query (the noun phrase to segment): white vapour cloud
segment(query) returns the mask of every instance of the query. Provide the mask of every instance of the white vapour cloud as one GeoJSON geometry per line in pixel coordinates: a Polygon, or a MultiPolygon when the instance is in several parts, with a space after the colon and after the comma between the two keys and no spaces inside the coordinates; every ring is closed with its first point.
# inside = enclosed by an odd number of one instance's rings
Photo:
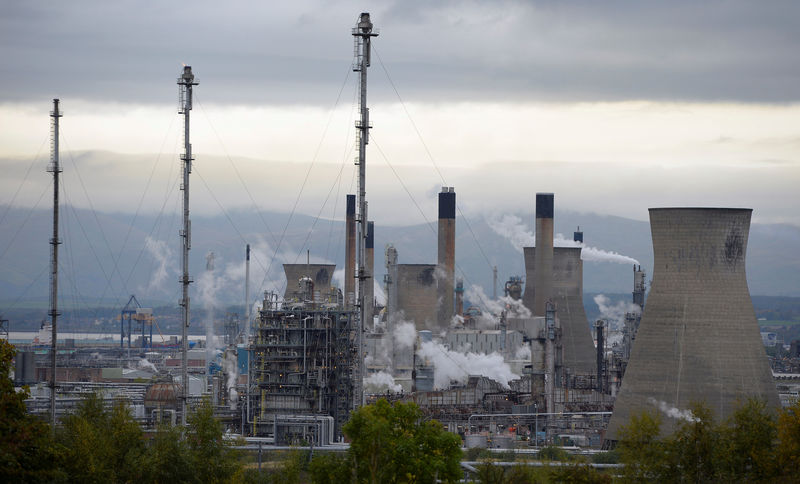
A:
{"type": "Polygon", "coordinates": [[[481,286],[475,285],[471,285],[465,292],[465,297],[471,304],[480,306],[483,310],[482,314],[478,319],[478,326],[486,328],[493,327],[499,323],[499,315],[505,310],[507,318],[528,318],[532,317],[532,312],[523,304],[521,300],[516,300],[508,296],[502,296],[495,300],[487,296],[481,286]]]}
{"type": "Polygon", "coordinates": [[[627,301],[619,301],[615,304],[611,305],[611,300],[603,294],[599,294],[594,297],[594,301],[597,305],[601,313],[601,317],[609,322],[611,331],[621,331],[624,326],[625,316],[626,313],[639,313],[641,310],[639,306],[627,301]]]}
{"type": "Polygon", "coordinates": [[[142,358],[138,361],[137,366],[140,370],[141,369],[149,370],[155,373],[159,372],[155,366],[155,365],[150,362],[146,358],[142,358]]]}
{"type": "Polygon", "coordinates": [[[371,375],[364,380],[364,387],[376,393],[388,390],[396,393],[402,391],[402,386],[395,383],[394,379],[391,374],[381,371],[371,375]]]}
{"type": "Polygon", "coordinates": [[[337,269],[333,272],[332,279],[332,284],[341,289],[344,294],[344,275],[345,271],[342,267],[341,269],[337,269]]]}
{"type": "Polygon", "coordinates": [[[406,321],[402,321],[396,324],[392,335],[397,346],[402,349],[405,348],[413,348],[417,334],[415,326],[413,322],[406,321]]]}
{"type": "Polygon", "coordinates": [[[172,263],[175,259],[172,250],[165,241],[155,239],[149,236],[145,237],[145,248],[150,255],[157,261],[158,266],[152,275],[148,285],[147,290],[163,290],[163,284],[172,268],[172,263]]]}
{"type": "Polygon", "coordinates": [[[607,343],[611,346],[622,341],[622,331],[624,326],[625,316],[626,313],[640,313],[641,308],[637,305],[627,301],[619,301],[615,304],[611,304],[611,300],[603,294],[599,294],[594,297],[594,301],[597,305],[601,314],[601,318],[607,320],[609,324],[607,332],[607,343]]]}
{"type": "MultiPolygon", "coordinates": [[[[521,217],[511,214],[506,214],[501,216],[495,215],[486,218],[487,223],[497,234],[506,238],[518,252],[523,252],[523,247],[535,247],[535,234],[522,221],[521,217]]],[[[614,252],[592,247],[565,237],[561,234],[555,234],[554,239],[554,247],[582,247],[581,259],[586,261],[599,262],[608,262],[624,264],[639,264],[636,259],[614,252]]]]}
{"type": "Polygon", "coordinates": [[[223,368],[227,376],[226,381],[226,388],[228,392],[230,407],[231,410],[235,410],[237,405],[238,393],[235,387],[238,376],[238,363],[233,353],[226,352],[226,357],[222,360],[223,368]]]}
{"type": "Polygon", "coordinates": [[[434,387],[440,389],[448,387],[451,381],[465,382],[470,375],[481,375],[498,382],[505,388],[509,388],[509,382],[519,378],[519,375],[514,374],[501,355],[497,353],[488,354],[460,353],[449,350],[440,343],[432,342],[425,342],[421,346],[417,354],[421,357],[428,360],[434,367],[434,387]]]}
{"type": "Polygon", "coordinates": [[[382,286],[377,279],[374,279],[374,296],[377,301],[377,304],[382,305],[386,305],[387,298],[382,286]]]}
{"type": "Polygon", "coordinates": [[[487,217],[487,223],[497,234],[506,238],[519,253],[523,252],[523,247],[533,247],[535,244],[535,237],[533,232],[529,230],[520,217],[512,214],[505,214],[501,216],[498,215],[487,217]]]}
{"type": "Polygon", "coordinates": [[[515,353],[514,358],[518,360],[531,360],[531,348],[529,343],[525,343],[519,347],[515,353]]]}
{"type": "Polygon", "coordinates": [[[682,410],[674,407],[663,401],[654,399],[653,397],[648,398],[648,403],[652,404],[669,417],[680,420],[684,420],[690,422],[698,422],[699,418],[693,415],[690,409],[682,410]]]}

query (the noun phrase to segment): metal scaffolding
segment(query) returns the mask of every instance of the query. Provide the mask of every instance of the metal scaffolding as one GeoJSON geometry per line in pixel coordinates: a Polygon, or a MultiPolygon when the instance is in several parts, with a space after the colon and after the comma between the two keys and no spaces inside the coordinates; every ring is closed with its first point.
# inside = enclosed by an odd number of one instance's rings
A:
{"type": "MultiPolygon", "coordinates": [[[[304,279],[310,289],[299,300],[279,301],[275,294],[266,294],[260,315],[255,322],[250,356],[247,421],[253,435],[271,435],[274,431],[276,419],[280,416],[331,416],[335,423],[335,436],[341,436],[342,426],[347,420],[354,403],[356,381],[356,311],[344,309],[340,299],[333,301],[321,301],[318,292],[315,298],[311,279],[304,279]]],[[[311,436],[318,440],[320,436],[311,436]]]]}

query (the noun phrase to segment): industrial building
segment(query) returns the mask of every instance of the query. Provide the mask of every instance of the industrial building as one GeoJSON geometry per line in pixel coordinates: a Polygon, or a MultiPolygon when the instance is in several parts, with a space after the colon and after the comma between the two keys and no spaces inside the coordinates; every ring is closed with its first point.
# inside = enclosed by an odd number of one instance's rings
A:
{"type": "MultiPolygon", "coordinates": [[[[654,254],[653,281],[608,430],[607,439],[615,440],[622,425],[634,414],[646,410],[670,411],[670,415],[685,415],[691,404],[703,401],[721,420],[730,416],[738,402],[749,397],[762,398],[770,407],[778,407],[779,400],[762,343],[746,280],[745,261],[751,214],[751,209],[713,208],[654,208],[649,210],[654,254]]],[[[664,418],[661,431],[670,432],[677,423],[677,418],[664,418]]]]}

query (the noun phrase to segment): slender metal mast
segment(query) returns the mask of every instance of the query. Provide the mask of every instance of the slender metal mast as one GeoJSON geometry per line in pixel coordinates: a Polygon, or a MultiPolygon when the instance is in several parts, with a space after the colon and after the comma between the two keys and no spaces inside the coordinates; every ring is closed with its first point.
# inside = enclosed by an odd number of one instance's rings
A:
{"type": "Polygon", "coordinates": [[[368,311],[365,296],[365,286],[371,278],[366,268],[367,207],[365,182],[366,172],[366,146],[368,142],[370,125],[369,120],[369,111],[367,105],[367,69],[370,65],[370,52],[371,38],[377,36],[378,32],[373,30],[373,25],[369,13],[361,13],[357,25],[352,31],[355,42],[355,57],[353,70],[360,73],[360,84],[359,88],[360,98],[360,118],[356,123],[359,146],[359,156],[356,163],[359,168],[357,203],[358,240],[357,245],[357,296],[359,311],[359,315],[357,327],[358,361],[355,381],[356,385],[354,399],[355,406],[364,404],[363,397],[364,358],[363,349],[363,334],[368,311]]]}
{"type": "Polygon", "coordinates": [[[190,112],[192,108],[192,92],[193,86],[197,85],[190,66],[184,66],[182,74],[177,81],[179,88],[179,113],[184,115],[184,153],[181,157],[183,169],[183,180],[181,187],[183,194],[183,227],[179,234],[182,240],[182,276],[180,280],[182,285],[182,298],[179,303],[183,310],[182,339],[182,388],[181,421],[182,425],[186,426],[188,391],[187,354],[188,350],[188,334],[190,307],[189,285],[192,281],[189,276],[189,252],[191,245],[191,223],[189,217],[189,178],[193,158],[190,140],[190,112]]]}
{"type": "Polygon", "coordinates": [[[59,218],[59,175],[62,171],[59,160],[59,118],[63,116],[59,109],[59,99],[53,99],[53,110],[50,114],[52,128],[51,151],[51,161],[46,170],[53,173],[53,234],[50,241],[51,249],[50,306],[49,314],[51,318],[52,331],[51,342],[50,409],[52,430],[55,431],[56,421],[56,361],[57,339],[57,318],[59,314],[57,307],[58,296],[57,292],[58,286],[58,245],[61,243],[58,236],[59,218]]]}

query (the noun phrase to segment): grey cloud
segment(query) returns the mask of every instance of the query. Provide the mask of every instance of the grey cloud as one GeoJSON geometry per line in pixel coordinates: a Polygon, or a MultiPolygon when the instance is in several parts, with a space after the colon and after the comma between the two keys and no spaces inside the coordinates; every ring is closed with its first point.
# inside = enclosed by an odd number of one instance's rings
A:
{"type": "MultiPolygon", "coordinates": [[[[371,4],[373,20],[382,32],[375,45],[405,101],[596,101],[637,99],[766,102],[780,103],[800,100],[800,65],[794,60],[800,47],[800,33],[795,25],[800,9],[796,2],[686,2],[442,2],[400,1],[371,4]]],[[[222,7],[216,2],[20,2],[4,1],[0,21],[0,81],[4,87],[0,101],[26,101],[59,96],[104,101],[174,103],[174,90],[168,87],[183,61],[192,64],[203,85],[199,93],[206,101],[226,103],[289,103],[332,104],[351,61],[352,43],[349,31],[363,5],[358,2],[233,2],[222,7]]],[[[372,70],[373,101],[397,100],[378,62],[372,70]]]]}

